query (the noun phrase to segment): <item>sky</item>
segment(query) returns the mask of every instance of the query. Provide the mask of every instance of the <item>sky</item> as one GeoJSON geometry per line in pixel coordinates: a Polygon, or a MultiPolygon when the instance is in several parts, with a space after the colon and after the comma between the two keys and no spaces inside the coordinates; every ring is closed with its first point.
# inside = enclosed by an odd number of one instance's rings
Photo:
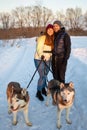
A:
{"type": "MultiPolygon", "coordinates": [[[[12,114],[8,115],[8,106],[7,102],[6,91],[8,83],[12,81],[19,82],[22,88],[26,88],[32,77],[36,69],[34,63],[34,55],[36,48],[36,39],[34,36],[33,38],[29,38],[23,39],[23,38],[7,40],[0,40],[0,130],[59,130],[57,127],[57,107],[52,105],[52,99],[50,99],[50,102],[48,107],[44,104],[46,104],[46,98],[44,95],[44,101],[42,102],[37,99],[35,95],[36,95],[37,89],[37,84],[39,76],[38,73],[36,73],[28,89],[27,90],[29,93],[30,98],[29,103],[29,112],[28,114],[29,118],[33,125],[30,127],[26,125],[24,119],[23,114],[22,112],[18,112],[17,118],[18,122],[16,126],[12,125],[12,120],[13,116],[12,114]]],[[[87,37],[72,36],[71,39],[72,42],[71,53],[68,63],[66,74],[66,83],[69,83],[71,80],[74,84],[75,92],[75,100],[70,112],[70,118],[72,122],[72,124],[70,125],[66,123],[65,115],[65,111],[62,112],[61,120],[62,126],[61,130],[87,130],[87,37]]],[[[53,77],[51,72],[50,71],[47,77],[49,82],[53,77]]]]}
{"type": "Polygon", "coordinates": [[[5,11],[12,11],[10,10],[17,8],[15,7],[26,6],[36,5],[36,3],[41,4],[39,5],[46,6],[48,8],[53,10],[54,12],[58,10],[58,11],[62,10],[66,10],[68,8],[74,8],[78,7],[82,8],[82,10],[84,13],[87,9],[87,0],[74,0],[76,1],[72,0],[50,0],[52,1],[48,0],[0,0],[0,12],[5,11]]]}

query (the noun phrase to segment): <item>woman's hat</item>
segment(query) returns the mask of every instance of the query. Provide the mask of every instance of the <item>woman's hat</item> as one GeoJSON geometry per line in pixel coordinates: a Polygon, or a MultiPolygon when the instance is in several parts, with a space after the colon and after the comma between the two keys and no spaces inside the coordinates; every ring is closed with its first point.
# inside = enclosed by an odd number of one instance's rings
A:
{"type": "Polygon", "coordinates": [[[48,24],[46,28],[46,32],[49,28],[52,28],[53,30],[53,25],[52,24],[48,24]]]}

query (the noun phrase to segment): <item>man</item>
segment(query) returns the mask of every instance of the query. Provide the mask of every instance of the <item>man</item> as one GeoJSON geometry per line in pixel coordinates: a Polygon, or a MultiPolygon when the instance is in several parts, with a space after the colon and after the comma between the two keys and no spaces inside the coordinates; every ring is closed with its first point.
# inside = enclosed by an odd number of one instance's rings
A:
{"type": "Polygon", "coordinates": [[[54,21],[53,25],[54,33],[54,48],[52,58],[52,65],[53,75],[54,79],[59,80],[61,82],[65,83],[65,75],[67,64],[67,60],[69,59],[71,50],[71,42],[70,37],[65,30],[65,28],[64,28],[62,23],[60,22],[62,21],[54,21]]]}

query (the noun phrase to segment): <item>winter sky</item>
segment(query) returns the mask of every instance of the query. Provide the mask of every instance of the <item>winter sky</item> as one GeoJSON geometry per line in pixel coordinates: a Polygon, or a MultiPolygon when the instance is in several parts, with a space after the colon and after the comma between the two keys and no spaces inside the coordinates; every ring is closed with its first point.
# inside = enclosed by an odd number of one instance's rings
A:
{"type": "Polygon", "coordinates": [[[82,10],[84,13],[87,9],[87,0],[74,0],[76,1],[72,0],[50,0],[52,1],[48,0],[0,0],[0,12],[5,11],[12,11],[10,10],[17,8],[15,7],[25,6],[29,6],[39,4],[53,10],[53,11],[60,10],[66,10],[68,8],[73,8],[78,7],[82,8],[82,10]]]}

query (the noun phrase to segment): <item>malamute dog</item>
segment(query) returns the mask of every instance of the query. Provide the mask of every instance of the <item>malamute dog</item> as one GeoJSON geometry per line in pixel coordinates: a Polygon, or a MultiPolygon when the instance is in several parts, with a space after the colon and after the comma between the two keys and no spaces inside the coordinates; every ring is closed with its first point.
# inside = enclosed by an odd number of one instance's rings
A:
{"type": "Polygon", "coordinates": [[[55,106],[56,104],[58,109],[57,114],[58,117],[57,122],[57,126],[60,130],[61,126],[61,113],[63,109],[66,109],[66,120],[68,124],[71,124],[72,123],[69,118],[69,115],[70,109],[73,104],[75,94],[74,85],[72,82],[63,84],[64,83],[60,83],[58,80],[54,80],[54,79],[48,82],[47,93],[47,99],[46,103],[47,107],[49,104],[50,94],[52,97],[53,103],[55,106]]]}
{"type": "Polygon", "coordinates": [[[28,112],[29,100],[30,100],[28,92],[27,93],[26,89],[21,88],[19,83],[17,82],[10,82],[7,87],[6,93],[7,95],[8,107],[8,111],[9,115],[11,113],[13,113],[13,120],[12,124],[15,125],[17,124],[17,113],[20,109],[21,110],[24,112],[25,121],[28,126],[32,126],[32,123],[29,121],[28,116],[28,112]]]}

